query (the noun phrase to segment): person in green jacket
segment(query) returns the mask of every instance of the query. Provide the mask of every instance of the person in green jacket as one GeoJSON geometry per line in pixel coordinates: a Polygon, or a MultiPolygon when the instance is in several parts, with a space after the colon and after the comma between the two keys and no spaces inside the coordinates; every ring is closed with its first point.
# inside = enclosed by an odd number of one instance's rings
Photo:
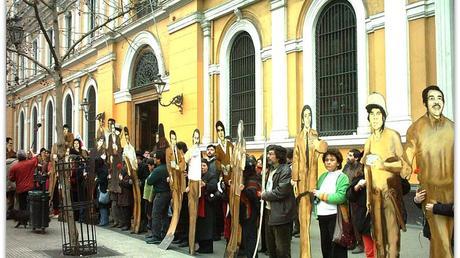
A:
{"type": "Polygon", "coordinates": [[[147,179],[147,184],[152,185],[155,190],[155,196],[153,201],[152,216],[152,238],[145,239],[148,244],[160,244],[166,233],[166,230],[169,226],[169,222],[167,213],[169,205],[171,199],[171,195],[169,183],[169,174],[166,167],[166,163],[165,152],[162,150],[157,150],[154,155],[154,159],[157,166],[155,168],[152,172],[147,179]]]}
{"type": "Polygon", "coordinates": [[[342,165],[343,157],[339,150],[330,148],[325,154],[324,152],[322,159],[327,170],[327,171],[320,176],[317,183],[317,188],[313,192],[315,197],[316,211],[319,223],[321,242],[321,247],[323,258],[347,258],[347,249],[341,245],[337,244],[332,241],[335,227],[337,214],[339,205],[346,202],[346,191],[349,186],[349,181],[348,176],[341,171],[342,165]]]}

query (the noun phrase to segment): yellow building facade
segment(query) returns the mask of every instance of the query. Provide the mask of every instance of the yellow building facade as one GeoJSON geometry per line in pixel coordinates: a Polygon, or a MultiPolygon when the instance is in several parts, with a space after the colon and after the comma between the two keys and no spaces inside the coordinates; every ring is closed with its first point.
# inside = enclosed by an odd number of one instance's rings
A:
{"type": "MultiPolygon", "coordinates": [[[[223,122],[229,135],[240,116],[250,119],[247,147],[251,153],[260,153],[266,138],[269,143],[292,147],[300,126],[300,113],[305,103],[313,108],[313,127],[321,131],[321,125],[332,130],[322,136],[330,145],[340,148],[344,154],[351,148],[361,148],[369,134],[365,105],[368,94],[377,90],[386,97],[388,109],[387,127],[396,129],[405,141],[407,126],[427,111],[422,103],[421,92],[428,85],[437,84],[442,88],[446,97],[445,115],[453,119],[453,87],[451,66],[453,46],[449,39],[453,34],[451,1],[404,1],[382,0],[363,1],[291,0],[179,0],[174,1],[159,1],[159,6],[144,16],[126,23],[126,16],[115,22],[127,24],[116,33],[104,28],[92,39],[87,41],[65,65],[63,103],[55,103],[55,92],[52,83],[41,73],[33,74],[32,63],[25,62],[26,70],[21,78],[22,86],[7,97],[12,105],[7,108],[7,135],[14,138],[18,148],[30,145],[34,136],[33,125],[40,121],[43,125],[37,132],[38,147],[46,147],[56,140],[55,121],[55,108],[62,108],[65,121],[71,122],[73,134],[80,135],[87,146],[98,123],[93,121],[97,113],[105,112],[106,119],[114,118],[118,124],[129,127],[136,142],[137,150],[149,147],[158,124],[163,122],[167,136],[170,129],[175,129],[179,140],[191,144],[192,132],[197,127],[201,131],[203,146],[217,141],[214,125],[219,119],[223,122]],[[329,87],[324,94],[320,81],[322,72],[337,64],[336,72],[346,66],[354,88],[349,91],[350,101],[340,100],[341,92],[329,87]],[[353,59],[349,64],[345,53],[335,54],[344,59],[343,63],[321,63],[321,46],[342,48],[341,39],[353,44],[347,51],[352,52],[353,59]],[[148,71],[156,71],[166,83],[161,99],[162,104],[168,103],[174,96],[183,94],[183,111],[174,105],[164,107],[159,104],[159,96],[152,81],[141,81],[141,77],[152,78],[148,71]],[[334,129],[334,125],[316,118],[326,110],[342,125],[352,121],[343,132],[334,129]],[[327,38],[335,28],[347,33],[344,28],[346,22],[351,23],[350,35],[327,38]],[[244,99],[244,89],[239,90],[240,98],[234,95],[240,79],[244,80],[251,97],[244,99]],[[81,107],[84,98],[92,103],[88,120],[81,107]],[[240,52],[250,63],[238,64],[235,56],[240,52]],[[323,106],[339,106],[332,111],[323,106]],[[145,69],[155,64],[157,69],[145,69]],[[342,111],[344,118],[336,117],[342,111]],[[243,114],[234,110],[239,107],[243,114]],[[242,73],[241,79],[236,73],[242,73]]],[[[73,41],[88,29],[86,16],[70,11],[73,41]]],[[[38,34],[37,38],[40,59],[46,61],[47,52],[43,38],[38,34]]],[[[97,8],[106,15],[112,11],[97,0],[97,8]]],[[[347,88],[347,81],[340,80],[328,85],[347,88]]],[[[329,74],[324,81],[338,79],[329,74]]],[[[63,15],[62,25],[68,20],[63,15]]]]}

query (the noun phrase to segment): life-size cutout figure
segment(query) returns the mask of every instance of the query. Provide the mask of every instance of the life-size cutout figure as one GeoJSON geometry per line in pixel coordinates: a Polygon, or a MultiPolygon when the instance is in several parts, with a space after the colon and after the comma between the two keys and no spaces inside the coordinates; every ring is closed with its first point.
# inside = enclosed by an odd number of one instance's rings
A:
{"type": "Polygon", "coordinates": [[[114,220],[114,227],[119,225],[119,221],[121,224],[117,203],[118,195],[121,191],[119,176],[122,166],[122,154],[121,143],[119,135],[115,126],[115,120],[111,118],[108,122],[110,133],[107,146],[107,152],[109,164],[109,177],[108,175],[109,182],[108,187],[110,194],[110,198],[112,202],[111,215],[114,220]]]}
{"type": "Polygon", "coordinates": [[[188,186],[186,190],[188,193],[189,222],[189,250],[190,254],[195,255],[195,237],[197,214],[198,204],[198,200],[201,194],[200,192],[201,188],[201,152],[199,148],[200,140],[200,133],[199,129],[194,129],[192,141],[194,143],[185,155],[185,162],[188,163],[188,186]]]}
{"type": "Polygon", "coordinates": [[[186,185],[184,173],[186,166],[183,151],[178,149],[177,144],[177,136],[174,130],[171,130],[169,134],[170,138],[170,146],[166,150],[166,161],[167,169],[169,174],[170,182],[169,180],[172,196],[172,218],[167,232],[165,237],[159,247],[163,249],[167,249],[170,244],[173,240],[175,231],[179,220],[182,204],[183,194],[186,189],[186,185]]]}
{"type": "Polygon", "coordinates": [[[246,144],[245,140],[243,136],[244,127],[242,119],[238,124],[238,136],[236,144],[233,149],[230,161],[232,171],[231,176],[230,188],[229,193],[229,200],[232,200],[232,205],[230,206],[231,212],[231,232],[230,239],[228,243],[225,256],[228,257],[235,257],[238,253],[239,241],[241,238],[241,226],[239,222],[240,199],[241,193],[242,188],[244,187],[243,182],[243,172],[245,167],[246,161],[246,144]]]}
{"type": "Polygon", "coordinates": [[[405,223],[403,217],[401,176],[406,177],[407,175],[400,174],[403,168],[407,168],[407,162],[403,149],[400,136],[396,131],[385,127],[385,122],[387,115],[385,100],[383,96],[378,93],[372,93],[368,98],[366,107],[371,129],[371,134],[365,143],[363,159],[362,161],[365,165],[365,171],[367,198],[367,208],[371,215],[372,223],[372,235],[374,239],[377,253],[376,257],[394,258],[399,257],[400,247],[400,229],[405,230],[405,223]]]}
{"type": "Polygon", "coordinates": [[[132,178],[133,184],[133,202],[134,200],[133,209],[133,216],[134,220],[132,226],[132,233],[139,233],[141,214],[141,198],[140,185],[138,177],[138,164],[135,149],[130,141],[130,137],[128,128],[124,126],[124,135],[126,143],[123,148],[123,152],[122,156],[127,166],[128,175],[132,178]]]}
{"type": "Polygon", "coordinates": [[[311,203],[312,197],[310,193],[316,188],[318,173],[318,159],[321,154],[326,152],[328,147],[326,142],[318,138],[318,134],[316,130],[311,128],[312,122],[312,111],[310,105],[305,105],[302,110],[301,115],[301,130],[297,136],[295,142],[293,154],[292,169],[292,180],[291,182],[297,190],[296,196],[299,200],[299,207],[298,207],[300,227],[300,257],[307,258],[311,257],[310,240],[310,223],[312,206],[311,203]]]}
{"type": "MultiPolygon", "coordinates": [[[[423,103],[427,109],[427,113],[421,117],[410,126],[407,132],[407,138],[406,153],[410,164],[415,158],[416,164],[420,171],[418,175],[421,190],[426,190],[426,201],[422,203],[424,208],[429,203],[453,204],[454,198],[454,123],[442,114],[444,106],[444,93],[436,86],[429,86],[423,90],[422,95],[423,103]]],[[[453,257],[452,243],[454,219],[455,218],[451,217],[433,214],[433,212],[426,212],[425,215],[428,222],[431,234],[430,245],[430,257],[453,257]]]]}
{"type": "Polygon", "coordinates": [[[63,126],[63,130],[65,145],[66,150],[69,149],[71,149],[73,146],[74,137],[73,133],[70,132],[70,129],[68,125],[66,124],[64,125],[63,126]]]}
{"type": "Polygon", "coordinates": [[[97,146],[97,140],[98,142],[100,138],[103,137],[105,138],[104,145],[105,143],[104,148],[107,148],[108,137],[109,133],[105,127],[105,112],[103,112],[96,115],[96,119],[99,123],[99,126],[96,132],[96,137],[95,141],[97,146]]]}
{"type": "MultiPolygon", "coordinates": [[[[231,178],[231,169],[230,160],[234,147],[230,140],[226,139],[225,134],[225,127],[221,121],[217,121],[215,127],[217,132],[218,142],[215,155],[216,157],[216,168],[221,172],[218,174],[222,175],[225,186],[224,194],[228,196],[229,190],[229,181],[231,178]]],[[[223,200],[223,206],[225,207],[223,212],[224,216],[224,237],[229,240],[231,229],[231,221],[228,215],[230,214],[229,210],[231,209],[233,200],[229,197],[229,202],[223,200]]]]}

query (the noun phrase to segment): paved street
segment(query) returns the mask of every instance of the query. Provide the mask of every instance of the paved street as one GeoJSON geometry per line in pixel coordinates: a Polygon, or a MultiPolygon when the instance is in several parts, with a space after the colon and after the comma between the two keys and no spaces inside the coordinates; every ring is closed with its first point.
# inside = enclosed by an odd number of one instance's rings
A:
{"type": "MultiPolygon", "coordinates": [[[[57,219],[52,219],[44,234],[32,232],[31,228],[14,228],[15,223],[9,219],[6,223],[6,257],[64,257],[61,253],[61,236],[60,225],[57,219]]],[[[99,254],[94,257],[153,257],[157,258],[178,257],[190,257],[187,253],[188,249],[182,248],[172,245],[170,250],[165,251],[160,249],[155,245],[148,245],[143,241],[144,235],[134,235],[123,232],[118,229],[113,229],[97,227],[97,241],[99,254]]],[[[409,225],[407,232],[402,234],[401,255],[402,258],[409,257],[423,258],[428,257],[429,243],[420,233],[421,229],[419,226],[413,226],[409,225]]],[[[313,219],[312,224],[312,253],[313,257],[321,257],[319,238],[319,231],[317,221],[313,219]]],[[[201,254],[196,255],[199,257],[223,257],[225,244],[222,240],[214,243],[214,254],[205,255],[201,254]]],[[[293,238],[292,245],[292,257],[298,257],[298,248],[299,238],[293,238]]],[[[365,257],[363,254],[357,255],[352,255],[350,251],[349,258],[365,257]]],[[[258,257],[268,257],[263,254],[258,257]]]]}

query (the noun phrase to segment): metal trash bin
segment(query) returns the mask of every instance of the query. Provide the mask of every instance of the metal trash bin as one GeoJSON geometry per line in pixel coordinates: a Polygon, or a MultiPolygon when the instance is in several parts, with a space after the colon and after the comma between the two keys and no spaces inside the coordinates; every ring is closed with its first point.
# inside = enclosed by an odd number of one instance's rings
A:
{"type": "Polygon", "coordinates": [[[30,219],[30,224],[33,230],[41,228],[42,231],[49,226],[50,219],[49,216],[49,193],[45,191],[40,191],[34,190],[36,191],[29,191],[28,194],[29,209],[30,219]]]}

